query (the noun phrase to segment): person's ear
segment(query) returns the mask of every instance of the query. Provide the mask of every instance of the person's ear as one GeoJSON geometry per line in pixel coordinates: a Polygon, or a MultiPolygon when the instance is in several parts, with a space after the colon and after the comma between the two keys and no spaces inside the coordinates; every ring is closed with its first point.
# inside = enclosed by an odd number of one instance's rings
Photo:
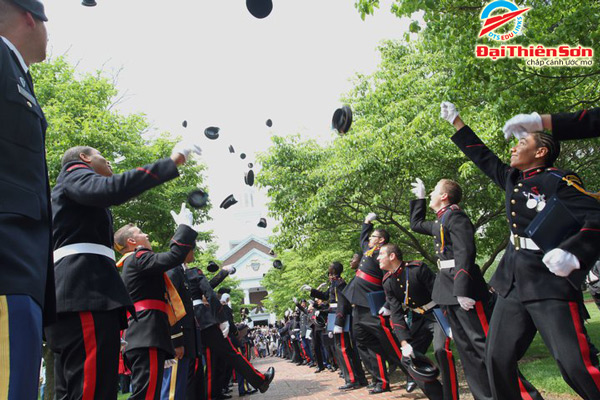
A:
{"type": "Polygon", "coordinates": [[[127,241],[128,245],[131,245],[135,247],[135,246],[137,243],[137,241],[132,237],[128,238],[127,241]]]}
{"type": "Polygon", "coordinates": [[[549,149],[546,147],[541,147],[536,149],[535,158],[543,158],[547,156],[549,152],[549,149]]]}
{"type": "Polygon", "coordinates": [[[85,153],[81,152],[79,155],[80,160],[86,163],[91,163],[91,156],[90,156],[85,153]]]}
{"type": "Polygon", "coordinates": [[[440,196],[440,198],[442,201],[446,201],[448,198],[448,193],[442,193],[440,196]]]}
{"type": "Polygon", "coordinates": [[[38,23],[31,13],[27,11],[24,11],[24,17],[26,25],[30,28],[33,29],[35,28],[37,23],[38,23]]]}

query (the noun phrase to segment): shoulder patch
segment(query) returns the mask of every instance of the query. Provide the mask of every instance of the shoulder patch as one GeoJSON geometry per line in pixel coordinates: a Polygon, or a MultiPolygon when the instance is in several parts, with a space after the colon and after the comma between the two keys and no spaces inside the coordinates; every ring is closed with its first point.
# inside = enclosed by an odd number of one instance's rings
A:
{"type": "Polygon", "coordinates": [[[577,175],[571,174],[567,174],[569,175],[564,176],[564,178],[567,182],[567,184],[571,185],[574,183],[575,183],[581,186],[583,185],[582,181],[577,175]]]}
{"type": "Polygon", "coordinates": [[[421,261],[416,260],[414,261],[407,262],[407,266],[412,267],[418,267],[422,265],[424,263],[421,261]]]}
{"type": "Polygon", "coordinates": [[[93,169],[88,165],[84,163],[79,163],[71,166],[65,171],[70,172],[77,169],[83,169],[83,168],[91,170],[93,169]]]}
{"type": "Polygon", "coordinates": [[[146,249],[142,250],[136,251],[135,256],[139,259],[143,254],[151,252],[150,250],[144,250],[146,249]]]}

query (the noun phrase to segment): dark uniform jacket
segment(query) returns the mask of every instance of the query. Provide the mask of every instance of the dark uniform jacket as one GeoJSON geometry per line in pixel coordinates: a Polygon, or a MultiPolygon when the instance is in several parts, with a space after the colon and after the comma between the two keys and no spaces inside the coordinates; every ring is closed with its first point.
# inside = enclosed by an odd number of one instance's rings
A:
{"type": "Polygon", "coordinates": [[[226,316],[223,312],[223,306],[213,289],[221,283],[228,275],[227,271],[221,270],[209,281],[200,268],[191,268],[186,270],[186,275],[190,284],[192,299],[198,304],[194,306],[194,313],[196,321],[196,325],[197,329],[202,330],[223,322],[227,320],[226,316]],[[202,299],[203,294],[209,304],[203,304],[202,299]]]}
{"type": "Polygon", "coordinates": [[[591,138],[600,136],[600,108],[594,108],[596,109],[584,110],[574,113],[564,113],[552,114],[552,132],[554,137],[559,140],[565,140],[591,138]]]}
{"type": "MultiPolygon", "coordinates": [[[[170,243],[170,251],[162,253],[155,253],[151,250],[140,247],[131,255],[126,258],[123,265],[122,278],[134,304],[146,300],[157,300],[166,304],[167,293],[165,285],[164,273],[170,269],[177,267],[184,261],[190,250],[194,248],[197,232],[185,225],[179,225],[170,243]]],[[[130,317],[128,327],[124,339],[128,342],[124,352],[139,348],[158,348],[173,356],[175,347],[183,346],[183,335],[178,335],[172,343],[170,325],[167,312],[154,309],[147,309],[136,312],[137,318],[130,317]]],[[[182,333],[182,327],[180,323],[176,323],[178,334],[182,333]]]]}
{"type": "Polygon", "coordinates": [[[549,299],[579,300],[580,292],[573,287],[580,287],[588,271],[594,264],[600,254],[600,227],[597,223],[600,212],[600,203],[593,198],[580,192],[566,182],[562,177],[567,177],[574,181],[582,183],[575,174],[553,168],[536,168],[524,171],[513,168],[503,162],[490,150],[481,141],[467,125],[455,133],[452,140],[492,181],[506,191],[506,212],[511,234],[526,237],[525,229],[537,214],[537,207],[527,208],[527,201],[534,196],[547,200],[554,195],[565,204],[575,217],[584,223],[580,231],[563,242],[558,247],[575,255],[581,263],[581,269],[573,272],[569,277],[571,282],[550,272],[542,260],[544,253],[540,251],[516,249],[510,241],[490,284],[504,298],[514,284],[522,301],[549,299]]]}
{"type": "Polygon", "coordinates": [[[46,163],[45,136],[47,125],[43,112],[35,98],[33,85],[30,75],[23,71],[15,53],[0,39],[0,146],[2,153],[0,160],[0,253],[2,276],[0,283],[0,295],[21,294],[30,296],[43,308],[45,324],[55,319],[55,302],[54,273],[52,259],[52,234],[49,184],[46,163]]]}
{"type": "Polygon", "coordinates": [[[185,308],[186,314],[177,324],[171,327],[171,337],[175,348],[179,342],[178,336],[181,332],[183,335],[184,356],[194,358],[197,353],[196,345],[197,341],[192,298],[191,299],[190,286],[188,280],[185,274],[185,267],[183,264],[175,268],[168,270],[166,273],[176,289],[182,301],[185,308]]]}
{"type": "Polygon", "coordinates": [[[468,216],[456,205],[450,205],[438,211],[436,221],[425,221],[426,206],[424,198],[410,201],[410,225],[412,230],[419,233],[435,237],[436,254],[439,260],[454,260],[455,266],[451,268],[439,268],[433,291],[433,300],[439,305],[454,305],[458,304],[456,296],[463,296],[478,300],[487,301],[489,294],[486,284],[478,265],[475,264],[476,250],[474,236],[474,228],[468,216]]]}
{"type": "MultiPolygon", "coordinates": [[[[427,265],[420,261],[403,262],[396,271],[386,273],[383,278],[383,288],[385,293],[386,299],[385,307],[391,311],[391,319],[394,326],[394,331],[400,340],[410,340],[411,337],[404,318],[405,313],[410,309],[416,310],[432,301],[432,294],[434,290],[434,283],[436,276],[427,265]]],[[[429,310],[425,313],[430,313],[433,311],[429,310]]]]}
{"type": "Polygon", "coordinates": [[[371,251],[368,245],[370,235],[373,230],[373,225],[369,223],[363,223],[360,238],[360,242],[363,253],[361,260],[356,273],[356,277],[347,285],[343,292],[344,295],[351,304],[369,308],[369,304],[367,298],[367,293],[375,291],[382,291],[381,283],[383,275],[377,260],[379,254],[379,250],[371,251]]]}
{"type": "MultiPolygon", "coordinates": [[[[176,165],[171,159],[167,158],[149,165],[109,177],[102,176],[93,171],[87,164],[79,162],[66,163],[57,179],[57,183],[52,192],[52,203],[54,238],[54,250],[75,243],[93,243],[112,248],[114,239],[113,219],[109,207],[121,204],[149,189],[178,176],[176,165]]],[[[75,254],[64,257],[55,263],[57,312],[88,311],[106,311],[132,305],[131,300],[117,269],[115,261],[103,255],[89,254],[75,254]]]]}
{"type": "Polygon", "coordinates": [[[350,312],[348,302],[342,293],[347,285],[344,279],[340,277],[338,277],[331,282],[326,292],[319,291],[315,289],[311,289],[310,295],[313,297],[328,301],[330,305],[333,304],[337,304],[337,308],[330,308],[329,312],[333,312],[336,313],[336,318],[335,325],[343,327],[347,313],[350,312]]]}

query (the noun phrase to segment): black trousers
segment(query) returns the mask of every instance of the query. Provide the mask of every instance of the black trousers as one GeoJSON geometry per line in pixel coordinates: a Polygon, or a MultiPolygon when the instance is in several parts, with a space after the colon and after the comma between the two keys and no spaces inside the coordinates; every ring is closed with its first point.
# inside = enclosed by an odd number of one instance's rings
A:
{"type": "Polygon", "coordinates": [[[222,379],[215,375],[218,359],[222,359],[226,360],[233,365],[237,372],[242,374],[243,376],[253,387],[258,388],[264,383],[265,379],[264,375],[256,370],[250,363],[233,344],[230,340],[224,338],[218,325],[214,325],[201,331],[202,341],[206,348],[207,381],[206,385],[207,389],[207,400],[213,399],[220,395],[222,391],[222,379]]]}
{"type": "Polygon", "coordinates": [[[147,399],[160,400],[161,391],[164,368],[164,364],[168,354],[163,350],[153,347],[150,348],[140,348],[127,351],[124,355],[124,360],[131,372],[132,386],[132,394],[129,400],[145,400],[147,399]]]}
{"type": "Polygon", "coordinates": [[[59,313],[56,322],[45,329],[45,333],[48,344],[54,353],[55,361],[55,391],[57,400],[95,399],[100,400],[117,398],[118,390],[118,369],[120,345],[120,325],[122,317],[122,310],[79,312],[59,313]]]}
{"type": "Polygon", "coordinates": [[[311,350],[313,355],[319,369],[323,369],[324,367],[322,348],[322,330],[312,330],[311,350]]]}
{"type": "Polygon", "coordinates": [[[202,358],[201,356],[196,358],[191,362],[188,371],[188,388],[186,392],[186,400],[206,400],[205,379],[205,373],[202,358]]]}
{"type": "Polygon", "coordinates": [[[366,383],[365,373],[363,369],[359,358],[353,348],[351,339],[348,332],[344,332],[339,334],[334,334],[334,338],[336,347],[337,348],[340,360],[340,366],[342,369],[345,381],[347,384],[352,383],[366,383]]]}
{"type": "Polygon", "coordinates": [[[517,363],[526,352],[538,331],[558,365],[564,380],[584,399],[600,399],[600,373],[597,355],[589,350],[592,346],[583,323],[581,305],[576,302],[556,299],[550,299],[522,302],[513,287],[505,299],[499,296],[494,309],[490,323],[486,346],[486,362],[493,398],[504,400],[521,399],[524,390],[523,383],[519,378],[517,363]]]}

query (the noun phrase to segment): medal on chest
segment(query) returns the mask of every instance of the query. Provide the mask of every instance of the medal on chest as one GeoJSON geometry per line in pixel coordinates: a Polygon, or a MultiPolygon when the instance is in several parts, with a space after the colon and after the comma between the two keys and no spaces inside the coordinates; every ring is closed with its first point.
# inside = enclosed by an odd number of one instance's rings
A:
{"type": "Polygon", "coordinates": [[[527,198],[526,205],[527,209],[534,209],[538,212],[542,211],[546,204],[546,197],[544,194],[540,194],[537,187],[532,187],[531,192],[523,192],[523,195],[527,198]]]}

